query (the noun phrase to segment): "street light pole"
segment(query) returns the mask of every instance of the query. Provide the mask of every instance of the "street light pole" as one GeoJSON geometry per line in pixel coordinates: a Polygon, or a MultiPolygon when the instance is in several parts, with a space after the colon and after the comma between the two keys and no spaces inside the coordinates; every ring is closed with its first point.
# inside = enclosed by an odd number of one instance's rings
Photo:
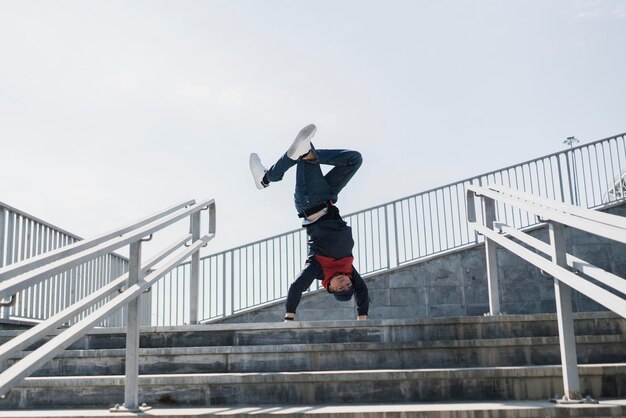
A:
{"type": "Polygon", "coordinates": [[[574,204],[578,205],[580,204],[579,199],[579,195],[577,179],[576,161],[573,152],[573,144],[580,142],[578,139],[573,136],[569,136],[566,140],[562,142],[570,146],[570,154],[572,162],[573,169],[574,185],[574,204]]]}

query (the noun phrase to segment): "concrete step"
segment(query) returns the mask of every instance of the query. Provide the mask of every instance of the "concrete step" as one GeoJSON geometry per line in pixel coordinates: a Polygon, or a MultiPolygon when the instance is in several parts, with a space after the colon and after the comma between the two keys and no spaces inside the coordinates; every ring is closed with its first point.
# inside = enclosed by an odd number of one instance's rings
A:
{"type": "MultiPolygon", "coordinates": [[[[142,327],[141,347],[148,348],[225,346],[244,346],[298,344],[351,343],[399,343],[423,341],[489,339],[557,336],[558,332],[555,314],[507,315],[491,317],[464,317],[405,320],[331,321],[281,323],[229,324],[217,324],[171,327],[142,327]]],[[[576,335],[626,335],[626,320],[612,313],[597,312],[575,314],[576,335]]],[[[95,330],[73,345],[70,349],[113,349],[126,347],[124,329],[102,329],[95,330]]],[[[0,330],[0,345],[22,332],[15,330],[0,330]]],[[[45,340],[29,348],[33,349],[43,344],[45,340]]]]}
{"type": "Polygon", "coordinates": [[[144,417],[148,416],[169,417],[227,416],[233,418],[252,417],[259,418],[274,418],[278,416],[328,418],[453,418],[606,418],[626,417],[626,399],[601,400],[598,404],[556,404],[545,401],[501,401],[497,402],[429,403],[334,405],[330,404],[318,405],[251,405],[228,407],[213,407],[191,408],[187,407],[171,408],[154,408],[145,413],[136,413],[118,412],[113,415],[106,409],[71,409],[22,410],[0,411],[0,418],[22,418],[43,417],[66,418],[87,417],[94,418],[129,417],[144,417]]]}
{"type": "MultiPolygon", "coordinates": [[[[396,369],[522,366],[560,364],[559,337],[527,337],[486,340],[461,340],[421,341],[409,343],[350,343],[328,344],[297,344],[270,346],[235,346],[151,348],[140,350],[140,374],[222,373],[241,372],[318,371],[341,370],[364,370],[372,368],[396,369]]],[[[50,376],[113,375],[125,373],[125,349],[104,349],[100,350],[68,350],[39,370],[34,376],[50,376]]],[[[577,336],[577,351],[579,364],[607,363],[626,363],[626,335],[592,336],[577,336]]],[[[9,361],[10,365],[27,354],[22,353],[9,361]]]]}
{"type": "MultiPolygon", "coordinates": [[[[515,400],[544,400],[563,392],[561,366],[528,366],[522,367],[387,370],[259,373],[148,375],[140,376],[140,401],[156,407],[169,407],[241,405],[303,405],[378,403],[435,402],[515,400]]],[[[107,408],[122,402],[124,395],[124,376],[91,376],[87,377],[39,377],[26,379],[22,385],[12,390],[5,399],[0,400],[0,409],[35,408],[107,408]]],[[[579,365],[581,393],[600,399],[626,397],[626,364],[579,365]]]]}

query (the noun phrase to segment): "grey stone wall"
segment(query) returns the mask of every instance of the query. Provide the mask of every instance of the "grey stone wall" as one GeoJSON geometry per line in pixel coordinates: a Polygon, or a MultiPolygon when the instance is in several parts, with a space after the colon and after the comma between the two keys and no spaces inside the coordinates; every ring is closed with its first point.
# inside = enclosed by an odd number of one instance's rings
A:
{"type": "MultiPolygon", "coordinates": [[[[370,310],[369,315],[371,319],[387,319],[482,315],[489,310],[484,245],[478,245],[473,247],[371,276],[365,278],[370,294],[370,310]]],[[[538,269],[504,249],[499,247],[498,252],[501,304],[501,310],[508,314],[555,313],[554,284],[552,279],[544,277],[538,269]]],[[[622,277],[626,277],[626,245],[569,228],[566,228],[567,252],[622,277]]],[[[355,319],[357,310],[354,301],[340,302],[323,290],[304,295],[295,318],[301,321],[355,319]]],[[[284,314],[284,303],[277,303],[249,312],[230,317],[221,322],[266,322],[281,321],[284,314]]],[[[573,305],[576,312],[605,310],[605,308],[577,292],[573,292],[573,305]]],[[[533,231],[530,234],[548,243],[547,226],[533,231]]],[[[626,216],[626,204],[607,211],[620,216],[626,216]]]]}

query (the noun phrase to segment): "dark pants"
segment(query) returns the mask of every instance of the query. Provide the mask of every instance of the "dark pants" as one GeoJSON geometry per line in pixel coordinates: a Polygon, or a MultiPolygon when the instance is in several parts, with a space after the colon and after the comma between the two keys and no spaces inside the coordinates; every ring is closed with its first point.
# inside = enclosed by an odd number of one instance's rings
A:
{"type": "MultiPolygon", "coordinates": [[[[309,258],[304,268],[294,282],[290,285],[286,303],[286,313],[295,313],[301,299],[302,293],[308,289],[315,279],[322,280],[323,276],[322,267],[316,260],[309,258]]],[[[351,281],[354,289],[358,315],[368,315],[369,299],[367,287],[357,270],[353,268],[351,281]]]]}
{"type": "Polygon", "coordinates": [[[285,154],[266,172],[266,178],[271,182],[276,182],[281,180],[288,169],[297,164],[295,195],[294,200],[297,213],[302,213],[306,210],[320,205],[327,201],[337,202],[339,193],[351,179],[362,164],[362,158],[360,152],[348,150],[314,150],[317,157],[316,161],[300,160],[296,161],[292,160],[285,154]],[[327,174],[323,175],[320,165],[327,165],[334,166],[327,174]]]}

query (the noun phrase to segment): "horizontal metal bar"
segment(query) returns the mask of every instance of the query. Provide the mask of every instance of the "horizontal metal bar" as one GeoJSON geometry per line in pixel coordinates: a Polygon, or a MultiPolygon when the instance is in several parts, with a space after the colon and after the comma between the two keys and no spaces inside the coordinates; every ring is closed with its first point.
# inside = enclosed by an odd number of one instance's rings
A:
{"type": "Polygon", "coordinates": [[[112,251],[162,229],[188,216],[201,210],[212,203],[214,199],[209,199],[173,213],[164,218],[160,219],[138,229],[135,229],[130,233],[104,243],[90,249],[28,272],[0,283],[0,298],[16,293],[40,281],[77,266],[83,263],[109,253],[112,251]]]}
{"type": "Polygon", "coordinates": [[[59,353],[84,335],[101,321],[139,296],[148,288],[183,261],[197,251],[210,240],[208,236],[204,236],[190,247],[183,250],[167,261],[163,266],[140,281],[77,323],[49,341],[0,374],[0,396],[4,396],[13,387],[59,353]]]}
{"type": "Polygon", "coordinates": [[[626,243],[626,231],[622,228],[585,219],[555,210],[548,210],[531,203],[527,203],[518,198],[505,196],[501,193],[482,187],[473,186],[467,190],[482,196],[489,197],[503,203],[507,203],[539,216],[544,220],[553,220],[568,226],[585,231],[591,232],[596,235],[620,242],[626,243]]]}
{"type": "MultiPolygon", "coordinates": [[[[570,254],[566,254],[567,264],[574,269],[624,294],[626,294],[626,281],[622,278],[570,254]]],[[[504,233],[538,250],[547,255],[551,255],[551,249],[550,245],[519,230],[503,223],[497,222],[494,225],[504,233]]]]}
{"type": "Polygon", "coordinates": [[[489,185],[487,188],[503,193],[531,201],[557,210],[561,210],[568,213],[591,221],[621,228],[626,230],[626,218],[620,216],[614,215],[599,211],[591,210],[577,206],[552,200],[498,185],[489,185]]]}
{"type": "Polygon", "coordinates": [[[56,250],[45,253],[5,267],[0,270],[0,281],[19,275],[86,250],[94,247],[115,237],[117,237],[141,227],[170,214],[182,208],[192,205],[195,201],[191,200],[176,205],[143,219],[126,226],[107,233],[103,234],[91,239],[79,241],[56,250]]]}
{"type": "Polygon", "coordinates": [[[545,258],[531,251],[490,229],[482,225],[476,223],[472,223],[472,227],[479,233],[539,268],[553,277],[592,299],[623,317],[626,318],[626,301],[623,299],[575,274],[545,258]]]}
{"type": "Polygon", "coordinates": [[[150,261],[146,262],[145,267],[146,271],[150,269],[159,262],[175,251],[184,244],[191,239],[191,234],[187,234],[177,240],[170,246],[165,249],[161,252],[151,258],[150,261]]]}
{"type": "Polygon", "coordinates": [[[574,257],[568,254],[568,264],[571,262],[572,267],[576,270],[586,275],[591,277],[600,282],[626,295],[626,280],[622,278],[583,260],[574,257]]]}

